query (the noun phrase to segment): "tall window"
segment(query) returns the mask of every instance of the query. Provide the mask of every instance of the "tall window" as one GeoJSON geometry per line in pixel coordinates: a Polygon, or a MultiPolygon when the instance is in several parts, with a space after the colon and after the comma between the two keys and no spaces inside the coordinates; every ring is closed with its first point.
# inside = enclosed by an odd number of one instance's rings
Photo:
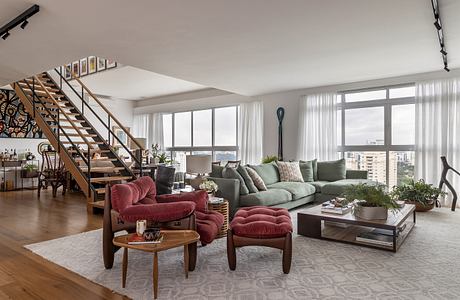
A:
{"type": "Polygon", "coordinates": [[[214,161],[221,161],[236,160],[238,156],[238,106],[230,106],[228,107],[216,108],[175,113],[163,115],[163,127],[166,151],[170,152],[171,157],[180,164],[180,170],[185,171],[186,155],[195,154],[203,154],[212,155],[214,161]]]}
{"type": "Polygon", "coordinates": [[[367,170],[369,178],[388,185],[390,188],[396,185],[401,185],[409,179],[414,177],[415,121],[415,88],[413,84],[404,86],[394,86],[355,91],[350,91],[339,93],[338,102],[338,150],[342,156],[346,158],[347,168],[354,169],[367,170]]]}

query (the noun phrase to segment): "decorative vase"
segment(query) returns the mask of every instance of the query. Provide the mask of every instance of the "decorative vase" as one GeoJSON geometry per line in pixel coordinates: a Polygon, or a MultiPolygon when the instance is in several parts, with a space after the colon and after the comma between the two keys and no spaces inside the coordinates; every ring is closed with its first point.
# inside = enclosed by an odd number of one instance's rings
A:
{"type": "Polygon", "coordinates": [[[425,212],[429,211],[433,209],[435,205],[435,201],[428,201],[427,204],[423,205],[422,203],[415,201],[405,201],[406,204],[411,204],[415,205],[415,211],[418,212],[425,212]]]}
{"type": "Polygon", "coordinates": [[[388,216],[388,209],[384,207],[370,207],[358,205],[355,208],[355,216],[362,219],[369,220],[386,220],[388,216]]]}

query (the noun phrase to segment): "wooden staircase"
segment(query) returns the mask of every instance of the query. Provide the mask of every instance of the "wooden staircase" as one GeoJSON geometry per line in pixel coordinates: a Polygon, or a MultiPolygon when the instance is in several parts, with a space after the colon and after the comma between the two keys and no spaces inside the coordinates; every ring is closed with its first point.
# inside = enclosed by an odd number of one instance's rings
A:
{"type": "Polygon", "coordinates": [[[58,152],[68,170],[87,198],[88,211],[92,212],[96,208],[103,208],[105,188],[107,184],[129,181],[135,178],[134,173],[115,152],[109,143],[112,139],[116,139],[132,161],[140,165],[140,162],[126,144],[115,135],[111,128],[111,124],[124,130],[129,142],[136,144],[138,148],[143,149],[126,129],[78,78],[74,75],[72,83],[66,80],[60,70],[56,69],[17,82],[12,85],[17,95],[27,110],[32,116],[51,144],[58,152]],[[108,131],[105,139],[88,119],[99,122],[99,126],[108,131]],[[93,158],[94,153],[99,153],[101,157],[97,162],[93,158]],[[98,108],[96,113],[94,107],[98,108]],[[63,91],[64,86],[67,92],[63,91]],[[100,162],[104,162],[102,167],[100,162]]]}

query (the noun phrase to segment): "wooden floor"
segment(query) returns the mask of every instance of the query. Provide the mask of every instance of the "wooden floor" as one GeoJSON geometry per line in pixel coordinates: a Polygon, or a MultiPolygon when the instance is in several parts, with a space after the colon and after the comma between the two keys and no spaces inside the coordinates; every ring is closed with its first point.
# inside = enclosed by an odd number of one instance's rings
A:
{"type": "Polygon", "coordinates": [[[68,193],[64,198],[59,192],[57,197],[53,199],[50,190],[44,191],[38,200],[36,191],[0,192],[0,299],[130,299],[114,293],[108,289],[93,283],[76,274],[49,262],[22,247],[28,244],[53,239],[99,228],[102,226],[102,215],[89,215],[86,211],[86,200],[81,193],[68,193]]]}

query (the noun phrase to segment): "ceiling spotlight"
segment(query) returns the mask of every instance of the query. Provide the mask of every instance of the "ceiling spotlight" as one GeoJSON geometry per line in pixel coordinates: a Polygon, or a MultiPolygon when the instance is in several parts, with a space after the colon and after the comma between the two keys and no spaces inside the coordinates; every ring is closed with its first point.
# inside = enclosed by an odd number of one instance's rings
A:
{"type": "Polygon", "coordinates": [[[441,30],[442,28],[442,26],[440,22],[440,19],[436,19],[435,23],[434,21],[434,26],[435,26],[437,30],[441,30]]]}
{"type": "Polygon", "coordinates": [[[447,55],[447,53],[443,47],[440,51],[440,53],[444,54],[442,55],[447,55]]]}
{"type": "Polygon", "coordinates": [[[28,24],[29,22],[27,20],[23,20],[25,21],[19,26],[23,29],[25,29],[25,28],[28,24]]]}
{"type": "Polygon", "coordinates": [[[6,40],[10,35],[9,31],[8,33],[7,31],[2,37],[3,40],[6,40]]]}

